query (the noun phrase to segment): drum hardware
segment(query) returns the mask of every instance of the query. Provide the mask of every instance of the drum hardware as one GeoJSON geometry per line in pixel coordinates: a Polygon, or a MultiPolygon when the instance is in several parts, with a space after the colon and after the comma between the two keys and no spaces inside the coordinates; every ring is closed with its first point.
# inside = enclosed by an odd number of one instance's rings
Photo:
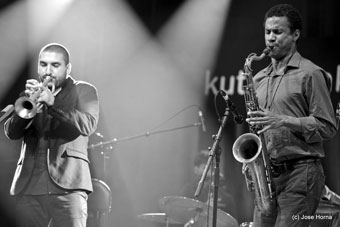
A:
{"type": "Polygon", "coordinates": [[[316,211],[317,214],[332,214],[340,212],[340,205],[329,202],[331,201],[325,200],[320,200],[319,204],[316,211]]]}
{"type": "Polygon", "coordinates": [[[253,222],[244,222],[242,223],[241,223],[239,227],[253,227],[253,222]]]}
{"type": "MultiPolygon", "coordinates": [[[[192,226],[202,227],[206,226],[208,218],[212,216],[212,207],[207,204],[197,200],[179,196],[165,196],[159,200],[160,207],[168,217],[179,223],[183,224],[185,227],[192,226]]],[[[218,227],[238,227],[238,221],[229,214],[219,209],[218,208],[216,223],[218,227]]],[[[210,218],[209,223],[209,227],[213,226],[210,218]]]]}
{"type": "Polygon", "coordinates": [[[137,216],[138,219],[154,222],[162,224],[166,224],[164,225],[167,227],[171,224],[181,224],[181,223],[174,220],[168,217],[166,213],[145,213],[137,216]]]}

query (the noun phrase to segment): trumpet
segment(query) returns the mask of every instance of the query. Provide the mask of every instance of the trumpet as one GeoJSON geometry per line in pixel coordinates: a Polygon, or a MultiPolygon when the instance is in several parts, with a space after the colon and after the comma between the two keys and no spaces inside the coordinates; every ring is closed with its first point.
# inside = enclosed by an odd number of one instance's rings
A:
{"type": "MultiPolygon", "coordinates": [[[[53,77],[49,76],[47,76],[47,77],[43,82],[41,86],[32,93],[29,97],[25,96],[21,97],[17,99],[14,105],[15,112],[16,112],[18,116],[24,119],[30,119],[34,117],[37,114],[38,110],[37,100],[39,96],[44,89],[48,87],[47,85],[53,80],[53,77]]],[[[55,89],[54,84],[53,85],[50,90],[53,93],[55,89]]]]}

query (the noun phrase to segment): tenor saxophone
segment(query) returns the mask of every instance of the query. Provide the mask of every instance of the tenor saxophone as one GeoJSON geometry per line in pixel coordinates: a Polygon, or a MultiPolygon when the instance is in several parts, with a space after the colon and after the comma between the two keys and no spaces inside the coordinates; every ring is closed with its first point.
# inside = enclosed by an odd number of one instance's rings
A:
{"type": "MultiPolygon", "coordinates": [[[[254,191],[255,199],[255,203],[257,207],[262,213],[267,214],[271,213],[276,203],[276,197],[274,191],[274,186],[272,182],[268,152],[265,145],[263,134],[257,135],[257,133],[262,127],[251,125],[249,125],[249,133],[246,133],[237,138],[233,145],[232,151],[235,159],[243,164],[243,171],[247,184],[248,190],[254,191]]],[[[270,53],[271,49],[268,47],[263,50],[262,54],[258,56],[254,53],[252,53],[246,58],[243,75],[245,76],[244,97],[247,111],[259,111],[260,109],[254,86],[251,65],[253,61],[259,61],[261,60],[270,53]]]]}

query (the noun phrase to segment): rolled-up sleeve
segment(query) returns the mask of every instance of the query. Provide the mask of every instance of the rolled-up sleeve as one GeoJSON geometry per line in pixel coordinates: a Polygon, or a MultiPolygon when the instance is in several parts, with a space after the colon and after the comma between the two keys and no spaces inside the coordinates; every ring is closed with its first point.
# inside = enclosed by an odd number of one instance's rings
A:
{"type": "Polygon", "coordinates": [[[331,139],[335,135],[337,131],[337,127],[334,109],[331,101],[329,87],[328,89],[327,77],[326,73],[320,70],[314,70],[310,75],[306,76],[304,87],[305,91],[305,96],[308,103],[309,101],[309,116],[299,118],[301,124],[303,135],[307,143],[320,142],[324,140],[331,139]]]}

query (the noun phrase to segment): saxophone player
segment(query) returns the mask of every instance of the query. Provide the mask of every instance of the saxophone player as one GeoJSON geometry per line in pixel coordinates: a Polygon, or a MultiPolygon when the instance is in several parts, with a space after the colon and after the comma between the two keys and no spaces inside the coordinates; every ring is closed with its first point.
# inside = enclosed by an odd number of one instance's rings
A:
{"type": "Polygon", "coordinates": [[[272,170],[273,181],[277,200],[277,204],[271,214],[265,215],[255,207],[254,212],[254,227],[308,227],[314,216],[324,188],[325,178],[320,159],[324,156],[323,141],[330,139],[336,134],[337,128],[336,120],[330,96],[332,81],[330,76],[321,68],[302,56],[297,50],[297,43],[301,34],[302,21],[299,12],[293,6],[286,4],[280,4],[269,9],[265,15],[264,20],[265,42],[266,46],[271,48],[269,55],[271,62],[268,66],[256,74],[253,79],[261,111],[249,111],[246,120],[250,126],[258,126],[262,128],[256,133],[264,135],[272,170]]]}

